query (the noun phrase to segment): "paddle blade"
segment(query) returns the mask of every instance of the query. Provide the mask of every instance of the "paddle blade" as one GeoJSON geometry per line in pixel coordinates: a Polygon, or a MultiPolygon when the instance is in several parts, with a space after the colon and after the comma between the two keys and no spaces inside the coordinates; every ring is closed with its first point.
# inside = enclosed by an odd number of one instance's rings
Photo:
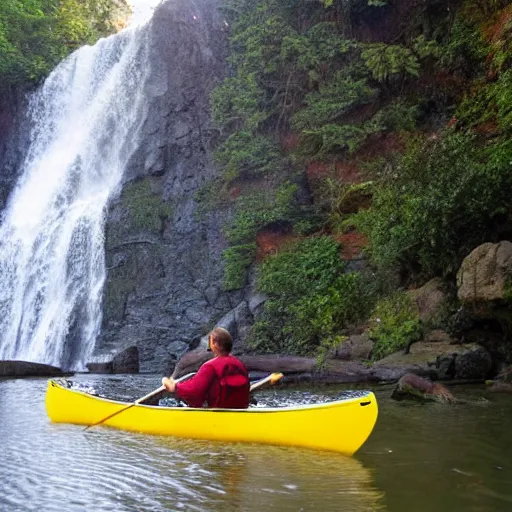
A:
{"type": "Polygon", "coordinates": [[[279,381],[284,375],[281,373],[272,373],[270,376],[270,384],[273,385],[279,381]]]}

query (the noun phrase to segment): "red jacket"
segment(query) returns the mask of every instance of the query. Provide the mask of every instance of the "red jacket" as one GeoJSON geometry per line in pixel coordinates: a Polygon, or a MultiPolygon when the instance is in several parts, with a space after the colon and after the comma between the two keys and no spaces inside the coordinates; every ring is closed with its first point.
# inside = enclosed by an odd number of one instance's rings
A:
{"type": "Polygon", "coordinates": [[[206,401],[208,407],[217,408],[243,409],[249,407],[249,396],[250,384],[247,371],[242,362],[231,354],[227,356],[219,356],[203,364],[195,376],[189,380],[177,384],[175,390],[176,396],[184,401],[191,407],[201,408],[206,401]]]}

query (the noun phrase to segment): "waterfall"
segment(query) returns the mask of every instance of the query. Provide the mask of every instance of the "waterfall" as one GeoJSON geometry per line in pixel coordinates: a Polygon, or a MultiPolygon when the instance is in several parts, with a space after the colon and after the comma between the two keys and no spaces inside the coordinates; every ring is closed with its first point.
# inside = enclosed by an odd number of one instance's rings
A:
{"type": "Polygon", "coordinates": [[[147,24],[139,24],[77,51],[60,64],[31,99],[29,111],[32,129],[29,148],[20,176],[1,218],[0,233],[0,359],[15,359],[39,362],[75,369],[82,369],[93,349],[101,324],[101,297],[106,274],[104,258],[104,226],[109,197],[118,192],[125,167],[136,146],[138,130],[144,118],[143,88],[148,50],[147,24]]]}

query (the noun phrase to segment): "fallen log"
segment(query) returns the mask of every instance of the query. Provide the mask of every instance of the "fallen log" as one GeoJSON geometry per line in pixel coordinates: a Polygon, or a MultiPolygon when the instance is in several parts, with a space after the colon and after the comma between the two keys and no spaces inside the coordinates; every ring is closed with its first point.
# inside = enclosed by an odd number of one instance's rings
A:
{"type": "MultiPolygon", "coordinates": [[[[412,369],[408,366],[401,366],[367,365],[359,362],[334,359],[329,359],[320,367],[317,359],[297,356],[273,355],[240,355],[240,359],[250,372],[268,373],[281,372],[285,374],[284,382],[294,382],[307,380],[316,382],[329,383],[382,382],[395,382],[412,369]]],[[[177,378],[191,372],[196,372],[203,363],[213,358],[213,353],[207,351],[203,348],[198,348],[185,354],[175,367],[172,377],[177,378]]],[[[425,370],[424,375],[429,376],[430,372],[425,370]]],[[[417,370],[416,365],[413,370],[417,370]]]]}

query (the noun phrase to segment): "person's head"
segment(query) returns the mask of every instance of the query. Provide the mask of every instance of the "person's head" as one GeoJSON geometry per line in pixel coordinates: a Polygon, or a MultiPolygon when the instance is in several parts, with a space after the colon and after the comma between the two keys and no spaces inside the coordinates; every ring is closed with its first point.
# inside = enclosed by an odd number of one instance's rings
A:
{"type": "Polygon", "coordinates": [[[209,337],[209,346],[216,356],[219,355],[228,355],[231,351],[233,342],[232,337],[229,332],[225,329],[220,327],[216,327],[210,332],[209,337]]]}

